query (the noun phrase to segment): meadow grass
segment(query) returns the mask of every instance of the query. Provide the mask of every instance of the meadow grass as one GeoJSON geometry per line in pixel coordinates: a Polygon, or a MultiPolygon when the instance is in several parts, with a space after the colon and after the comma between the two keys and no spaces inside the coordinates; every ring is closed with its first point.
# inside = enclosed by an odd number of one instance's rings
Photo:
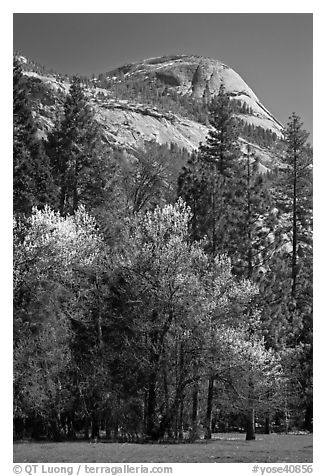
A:
{"type": "Polygon", "coordinates": [[[169,444],[148,444],[114,443],[63,442],[57,443],[15,442],[14,447],[14,463],[73,463],[168,463],[195,463],[242,462],[249,463],[260,462],[273,463],[277,462],[312,463],[312,449],[313,439],[312,435],[287,435],[283,434],[257,435],[255,441],[245,441],[245,434],[227,433],[229,434],[215,434],[212,441],[199,441],[195,443],[169,444]]]}

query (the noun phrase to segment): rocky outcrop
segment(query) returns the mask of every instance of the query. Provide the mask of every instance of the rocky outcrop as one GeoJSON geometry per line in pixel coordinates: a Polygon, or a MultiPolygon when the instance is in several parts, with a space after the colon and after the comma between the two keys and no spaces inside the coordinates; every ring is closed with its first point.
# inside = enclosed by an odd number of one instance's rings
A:
{"type": "Polygon", "coordinates": [[[204,141],[207,135],[208,131],[207,127],[194,121],[171,114],[161,113],[148,107],[142,106],[136,106],[121,104],[115,101],[102,106],[98,105],[95,109],[96,118],[102,126],[103,133],[108,142],[113,142],[116,146],[134,148],[141,146],[145,141],[154,140],[160,144],[169,143],[174,143],[181,148],[185,148],[190,152],[198,147],[200,142],[204,141]]]}
{"type": "Polygon", "coordinates": [[[223,80],[222,71],[223,69],[221,63],[203,60],[199,63],[192,80],[192,94],[195,99],[203,98],[205,90],[208,90],[211,95],[217,95],[223,80]]]}
{"type": "Polygon", "coordinates": [[[170,56],[146,60],[128,65],[124,69],[120,68],[106,74],[110,78],[116,78],[119,82],[124,80],[121,74],[122,70],[126,78],[137,77],[145,78],[151,75],[155,76],[169,86],[173,87],[178,93],[191,96],[194,100],[202,98],[208,93],[212,96],[217,95],[222,82],[226,91],[232,95],[232,97],[247,105],[251,108],[252,112],[251,116],[245,115],[240,116],[244,121],[266,129],[270,129],[280,137],[282,133],[282,126],[260,101],[252,90],[236,71],[215,59],[192,55],[181,55],[177,56],[170,56]]]}
{"type": "MultiPolygon", "coordinates": [[[[198,147],[200,143],[205,141],[208,131],[208,127],[195,121],[167,111],[166,112],[145,104],[114,98],[108,90],[92,87],[87,90],[97,120],[101,126],[103,139],[116,147],[130,150],[140,147],[145,141],[154,140],[159,143],[174,143],[190,152],[198,147]]],[[[216,60],[194,56],[179,55],[160,58],[155,58],[124,66],[108,74],[112,81],[121,81],[132,76],[145,78],[155,76],[181,94],[186,94],[195,101],[207,94],[213,95],[217,94],[222,83],[231,95],[249,105],[254,113],[241,116],[247,122],[273,131],[280,135],[282,127],[279,123],[260,102],[255,94],[236,72],[216,60]]],[[[29,78],[35,116],[38,122],[39,134],[45,137],[52,128],[62,105],[65,96],[69,90],[69,80],[54,74],[25,70],[24,74],[29,78]]],[[[269,151],[252,144],[263,165],[268,167],[275,159],[269,151]]]]}

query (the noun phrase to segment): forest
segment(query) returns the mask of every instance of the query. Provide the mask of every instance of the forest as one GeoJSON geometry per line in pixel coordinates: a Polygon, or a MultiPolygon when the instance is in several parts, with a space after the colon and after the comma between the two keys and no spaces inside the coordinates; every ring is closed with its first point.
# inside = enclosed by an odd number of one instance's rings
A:
{"type": "MultiPolygon", "coordinates": [[[[39,139],[28,84],[18,60],[14,58],[13,81],[13,293],[14,307],[13,336],[14,438],[50,439],[56,441],[91,438],[135,442],[211,439],[214,432],[243,431],[247,440],[254,440],[256,432],[312,431],[313,419],[312,384],[312,150],[299,115],[291,113],[282,138],[275,150],[282,165],[262,174],[250,144],[240,149],[239,137],[245,133],[248,139],[257,133],[265,146],[277,140],[270,131],[254,131],[233,116],[237,106],[221,87],[218,95],[206,101],[204,119],[211,127],[205,142],[191,154],[175,145],[146,144],[131,155],[104,142],[80,78],[74,77],[56,122],[46,139],[39,139]]],[[[183,109],[191,108],[184,100],[183,109]]]]}

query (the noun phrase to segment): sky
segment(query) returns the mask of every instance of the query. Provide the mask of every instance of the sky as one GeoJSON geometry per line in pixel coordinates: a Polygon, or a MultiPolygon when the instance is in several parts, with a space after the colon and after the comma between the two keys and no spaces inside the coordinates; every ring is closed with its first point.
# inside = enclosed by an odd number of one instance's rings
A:
{"type": "Polygon", "coordinates": [[[13,47],[24,55],[35,61],[60,72],[90,75],[108,71],[124,64],[147,58],[172,54],[193,54],[211,57],[223,62],[238,72],[268,109],[285,125],[291,112],[296,112],[301,118],[312,142],[313,114],[313,14],[306,13],[144,13],[15,13],[13,17],[13,47]]]}

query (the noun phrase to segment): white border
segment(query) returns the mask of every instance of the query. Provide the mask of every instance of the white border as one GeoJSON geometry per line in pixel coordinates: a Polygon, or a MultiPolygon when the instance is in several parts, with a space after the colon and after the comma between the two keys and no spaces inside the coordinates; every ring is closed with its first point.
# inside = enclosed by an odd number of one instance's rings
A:
{"type": "MultiPolygon", "coordinates": [[[[315,305],[314,336],[314,382],[315,386],[314,397],[314,474],[322,475],[326,470],[323,457],[325,434],[325,370],[324,363],[325,355],[321,353],[326,339],[325,326],[324,305],[325,286],[323,277],[326,271],[325,253],[326,237],[324,217],[326,200],[323,192],[326,178],[324,164],[326,160],[324,139],[326,126],[325,122],[326,110],[325,102],[326,90],[326,74],[324,74],[325,50],[325,13],[321,2],[283,1],[263,2],[206,2],[203,6],[203,2],[175,1],[167,0],[163,2],[109,2],[105,1],[77,2],[59,0],[53,3],[26,0],[11,2],[1,6],[0,42],[1,46],[1,122],[1,185],[0,189],[1,219],[1,295],[2,311],[1,315],[2,339],[0,347],[1,353],[1,381],[3,385],[0,406],[1,412],[6,421],[1,430],[1,447],[8,471],[4,470],[3,474],[12,474],[12,384],[12,358],[11,329],[12,307],[11,302],[12,288],[11,284],[12,254],[11,235],[12,199],[11,157],[12,151],[12,75],[12,42],[13,34],[12,13],[160,13],[314,13],[314,162],[315,166],[314,179],[314,209],[315,227],[314,250],[314,301],[315,305]]],[[[192,465],[176,465],[175,475],[179,470],[194,473],[203,470],[208,473],[233,474],[251,474],[252,465],[230,463],[209,466],[200,464],[192,465]]]]}

